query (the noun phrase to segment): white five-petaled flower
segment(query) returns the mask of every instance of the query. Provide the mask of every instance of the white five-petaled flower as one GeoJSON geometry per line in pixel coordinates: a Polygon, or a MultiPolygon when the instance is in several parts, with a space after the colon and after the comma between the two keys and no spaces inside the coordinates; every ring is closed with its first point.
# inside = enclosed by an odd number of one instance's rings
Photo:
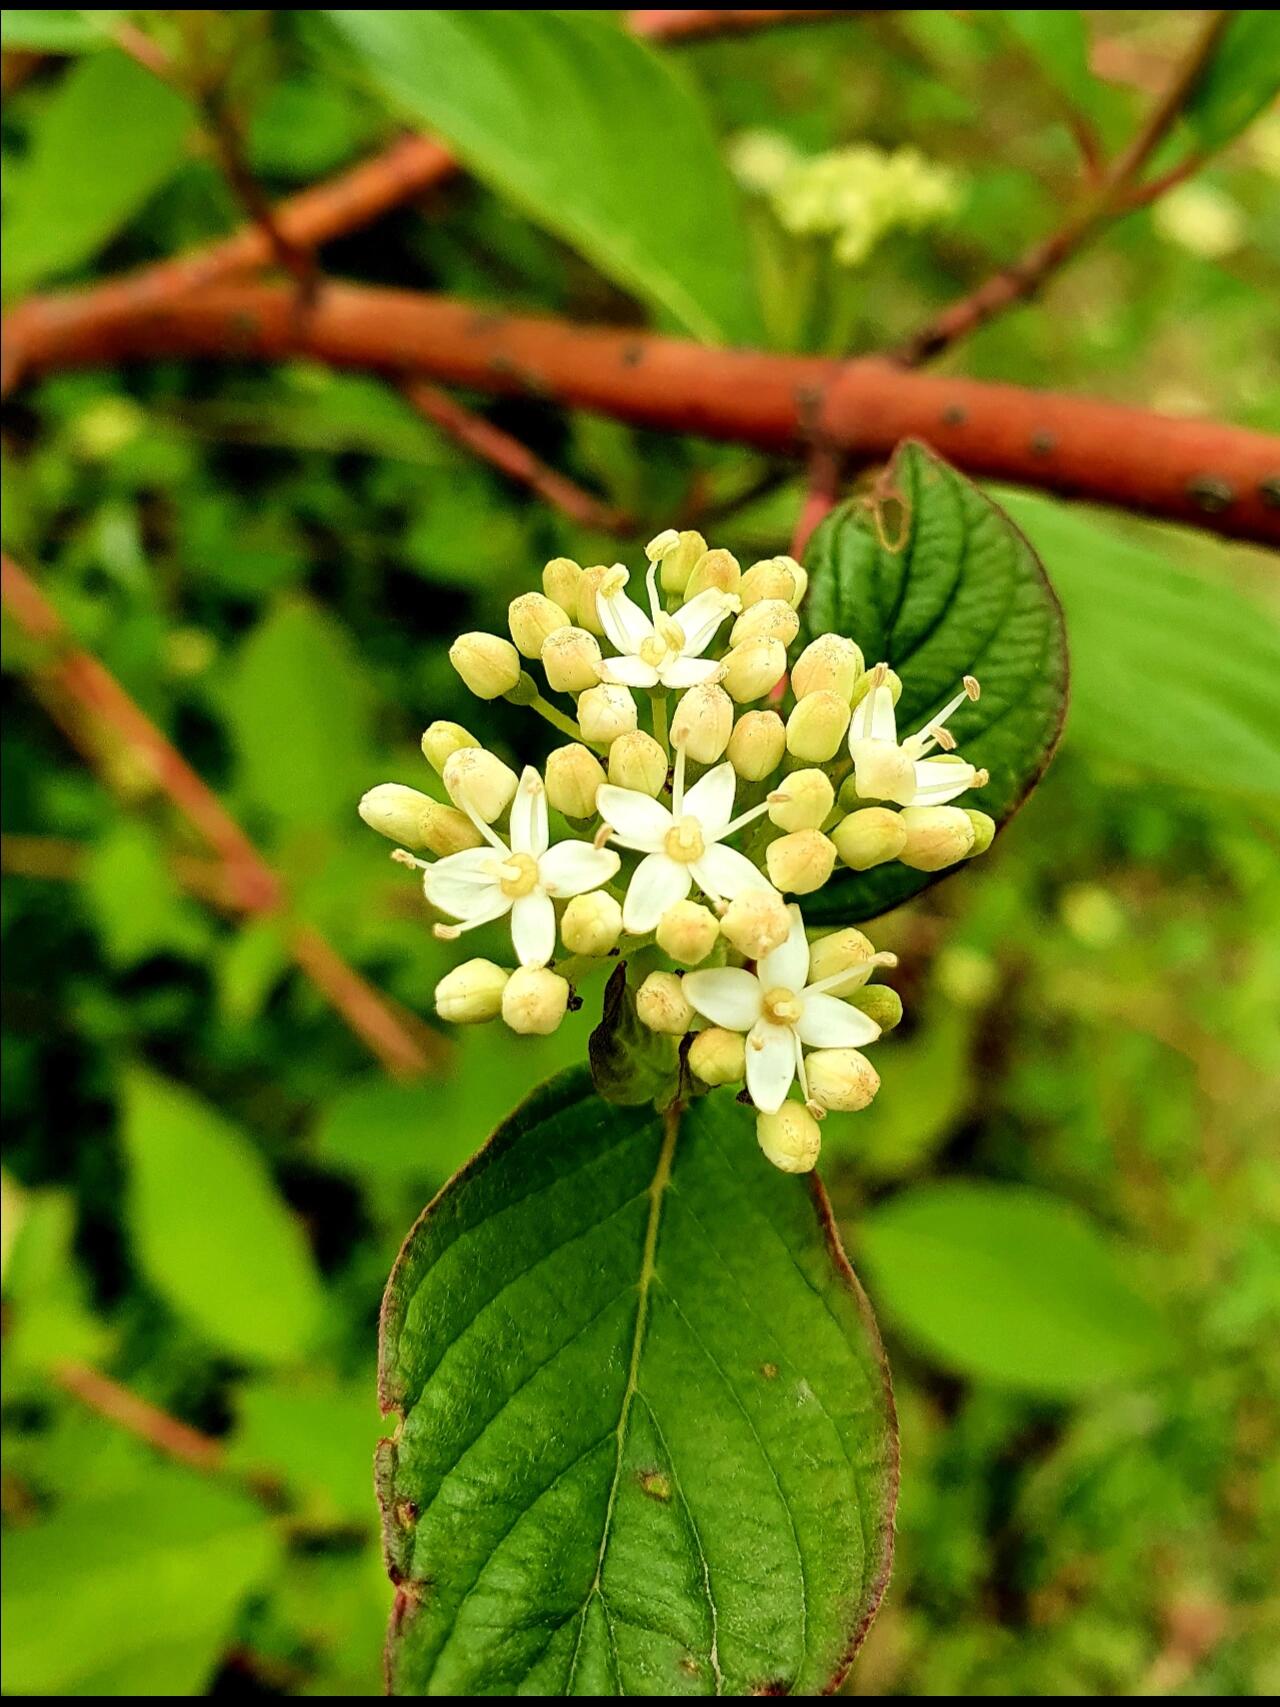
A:
{"type": "Polygon", "coordinates": [[[598,790],[597,807],[611,838],[621,846],[646,854],[631,877],[623,909],[623,928],[637,936],[654,930],[666,910],[687,897],[694,883],[717,905],[751,889],[772,889],[768,879],[742,853],[722,845],[725,839],[768,810],[768,801],[735,819],[733,813],[737,775],[728,761],[713,768],[685,793],[685,748],[677,747],[671,809],[645,794],[607,784],[598,790]]]}
{"type": "Polygon", "coordinates": [[[884,678],[888,666],[880,664],[872,673],[872,685],[854,710],[849,729],[849,749],[854,762],[855,789],[860,798],[891,800],[904,807],[945,804],[969,788],[986,783],[986,773],[959,759],[926,757],[936,746],[952,753],[957,743],[945,728],[946,721],[966,700],[977,701],[980,687],[974,677],[965,676],[963,690],[925,727],[899,744],[893,695],[884,678]]]}
{"type": "Polygon", "coordinates": [[[522,967],[545,967],[555,952],[556,926],[553,898],[569,898],[597,888],[613,877],[621,864],[616,852],[574,839],[549,846],[548,809],[543,781],[534,767],[525,767],[510,808],[509,847],[462,797],[458,801],[489,845],[464,851],[423,865],[423,890],[431,905],[463,922],[456,926],[436,926],[437,934],[449,938],[510,913],[513,944],[522,967]]]}
{"type": "Polygon", "coordinates": [[[810,1102],[802,1047],[823,1049],[861,1047],[879,1038],[882,1028],[865,1014],[827,992],[849,977],[847,969],[809,986],[810,951],[799,906],[790,905],[791,929],[787,941],[758,962],[755,972],[728,967],[688,973],[683,979],[683,990],[693,1008],[716,1026],[746,1034],[746,1088],[759,1111],[772,1114],[781,1107],[798,1073],[805,1101],[810,1102]]]}
{"type": "Polygon", "coordinates": [[[613,572],[612,590],[597,595],[597,607],[602,628],[621,656],[604,660],[599,669],[602,681],[638,688],[664,687],[682,690],[709,680],[721,673],[722,664],[701,656],[726,617],[741,607],[736,597],[714,587],[698,594],[670,617],[662,611],[656,580],[658,565],[655,561],[646,575],[651,615],[647,615],[625,592],[626,570],[619,564],[613,572]]]}

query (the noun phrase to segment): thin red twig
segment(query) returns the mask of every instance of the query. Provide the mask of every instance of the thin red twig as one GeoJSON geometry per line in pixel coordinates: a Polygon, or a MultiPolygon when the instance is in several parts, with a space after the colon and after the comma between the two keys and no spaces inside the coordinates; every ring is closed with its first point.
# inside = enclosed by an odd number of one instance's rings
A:
{"type": "Polygon", "coordinates": [[[150,1403],[93,1367],[76,1360],[60,1359],[53,1362],[49,1371],[56,1384],[90,1410],[174,1460],[202,1472],[216,1472],[225,1468],[225,1454],[220,1443],[150,1403]]]}

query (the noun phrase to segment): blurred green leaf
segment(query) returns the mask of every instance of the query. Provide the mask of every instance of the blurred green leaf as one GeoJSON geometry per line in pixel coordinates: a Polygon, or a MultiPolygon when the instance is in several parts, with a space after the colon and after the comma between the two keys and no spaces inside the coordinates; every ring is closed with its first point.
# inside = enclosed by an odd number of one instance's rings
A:
{"type": "Polygon", "coordinates": [[[286,1363],[303,1355],[319,1322],[323,1292],[300,1224],[279,1195],[259,1155],[244,1135],[183,1088],[135,1067],[125,1075],[122,1133],[129,1170],[127,1197],[128,1219],[137,1258],[152,1287],[178,1312],[228,1351],[253,1362],[286,1363]]]}
{"type": "Polygon", "coordinates": [[[1280,91],[1280,13],[1272,8],[1234,10],[1215,54],[1182,111],[1201,148],[1218,149],[1240,132],[1273,102],[1280,91]]]}
{"type": "Polygon", "coordinates": [[[7,51],[18,50],[42,53],[71,54],[105,46],[110,40],[113,23],[126,14],[116,9],[82,10],[5,9],[0,15],[0,47],[7,51]]]}
{"type": "Polygon", "coordinates": [[[737,195],[699,99],[679,69],[598,16],[551,11],[464,11],[448,10],[330,11],[328,15],[397,108],[443,134],[473,171],[586,254],[601,270],[705,340],[750,342],[760,331],[737,195]]]}
{"type": "Polygon", "coordinates": [[[1054,1395],[1072,1396],[1149,1373],[1171,1356],[1171,1339],[1160,1317],[1125,1279],[1123,1258],[1072,1205],[1030,1188],[980,1183],[947,1182],[913,1187],[872,1210],[857,1227],[857,1246],[868,1267],[876,1300],[916,1342],[946,1367],[977,1378],[1054,1395]]]}
{"type": "Polygon", "coordinates": [[[3,1288],[6,1311],[4,1344],[7,1372],[12,1377],[15,1366],[43,1370],[51,1359],[94,1359],[103,1354],[111,1332],[89,1309],[83,1277],[77,1269],[73,1249],[76,1214],[74,1200],[66,1193],[50,1190],[27,1191],[5,1174],[3,1180],[4,1257],[3,1288]]]}
{"type": "Polygon", "coordinates": [[[221,1015],[233,1025],[247,1025],[259,1016],[271,993],[291,963],[285,929],[279,919],[268,917],[243,922],[227,943],[217,962],[218,1002],[221,1015]]]}
{"type": "Polygon", "coordinates": [[[6,169],[5,294],[19,294],[53,275],[79,267],[132,218],[180,166],[193,117],[186,102],[169,87],[115,48],[76,62],[37,119],[29,153],[19,166],[6,169]]]}
{"type": "Polygon", "coordinates": [[[184,897],[153,834],[142,824],[120,819],[96,845],[84,871],[84,893],[97,925],[106,955],[115,966],[130,967],[158,953],[200,954],[211,936],[208,920],[184,897]]]}
{"type": "Polygon", "coordinates": [[[1089,114],[1097,88],[1088,63],[1089,40],[1084,13],[1077,9],[1042,9],[1038,10],[1001,10],[994,15],[1036,64],[1048,84],[1062,96],[1069,107],[1084,114],[1089,114]]]}
{"type": "Polygon", "coordinates": [[[313,1522],[355,1521],[374,1527],[376,1514],[371,1466],[375,1447],[383,1430],[369,1382],[340,1385],[325,1376],[300,1379],[292,1373],[288,1376],[242,1386],[236,1398],[237,1424],[230,1448],[230,1461],[249,1473],[266,1471],[290,1489],[305,1515],[313,1522]]]}
{"type": "Polygon", "coordinates": [[[383,1310],[382,1399],[405,1420],[380,1453],[379,1481],[392,1574],[409,1589],[391,1640],[391,1680],[397,1693],[810,1693],[829,1686],[842,1672],[884,1584],[893,1501],[895,1441],[880,1349],[865,1301],[832,1241],[808,1181],[773,1170],[754,1144],[751,1117],[723,1093],[699,1100],[668,1134],[655,1114],[602,1104],[581,1070],[544,1086],[420,1220],[392,1275],[383,1310]]]}

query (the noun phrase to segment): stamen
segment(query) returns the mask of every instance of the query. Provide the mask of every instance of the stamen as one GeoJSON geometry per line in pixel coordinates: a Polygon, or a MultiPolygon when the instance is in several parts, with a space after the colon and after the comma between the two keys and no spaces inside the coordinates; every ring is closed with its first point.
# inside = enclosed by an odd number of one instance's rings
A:
{"type": "Polygon", "coordinates": [[[976,702],[980,696],[980,684],[976,678],[966,675],[963,679],[963,683],[967,696],[971,701],[976,702]]]}
{"type": "Polygon", "coordinates": [[[979,788],[986,786],[990,780],[990,774],[988,770],[983,767],[975,771],[971,785],[972,787],[979,788]]]}
{"type": "Polygon", "coordinates": [[[782,795],[771,795],[766,801],[742,814],[726,826],[714,840],[723,841],[768,811],[770,803],[787,797],[782,795]]]}
{"type": "Polygon", "coordinates": [[[813,1100],[808,1100],[805,1105],[807,1110],[815,1120],[820,1121],[825,1119],[828,1111],[823,1105],[813,1100]]]}
{"type": "Polygon", "coordinates": [[[593,838],[593,847],[598,850],[603,848],[615,833],[613,826],[606,823],[600,826],[593,838]]]}
{"type": "Polygon", "coordinates": [[[458,803],[476,828],[491,845],[505,856],[509,855],[510,851],[506,844],[500,839],[492,829],[478,814],[463,796],[458,803]]]}
{"type": "Polygon", "coordinates": [[[793,1031],[793,1040],[796,1063],[796,1069],[803,1097],[807,1106],[810,1100],[810,1095],[804,1058],[803,1046],[799,1034],[793,1031]]]}
{"type": "Polygon", "coordinates": [[[681,742],[677,747],[673,783],[673,816],[678,819],[682,815],[685,787],[685,743],[681,742]]]}
{"type": "Polygon", "coordinates": [[[394,863],[416,869],[428,870],[431,862],[415,857],[405,849],[397,848],[390,853],[390,859],[394,863]]]}
{"type": "Polygon", "coordinates": [[[951,752],[957,748],[957,742],[954,736],[942,726],[938,726],[928,731],[937,745],[941,747],[944,751],[951,752]]]}
{"type": "Polygon", "coordinates": [[[886,679],[888,671],[888,665],[884,662],[878,662],[870,672],[870,686],[873,690],[883,685],[886,679]]]}
{"type": "Polygon", "coordinates": [[[455,941],[462,935],[462,925],[448,925],[437,923],[433,928],[433,934],[438,940],[447,941],[455,941]]]}
{"type": "Polygon", "coordinates": [[[657,586],[657,577],[659,566],[659,560],[651,561],[646,577],[646,582],[649,598],[651,615],[654,627],[658,629],[662,613],[657,586]]]}

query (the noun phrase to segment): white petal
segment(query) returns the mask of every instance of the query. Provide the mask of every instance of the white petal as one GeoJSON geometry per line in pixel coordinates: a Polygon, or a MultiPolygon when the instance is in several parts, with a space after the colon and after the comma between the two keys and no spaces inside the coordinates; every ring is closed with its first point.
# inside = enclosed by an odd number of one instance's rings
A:
{"type": "Polygon", "coordinates": [[[647,614],[622,590],[610,596],[597,599],[597,610],[606,635],[620,653],[635,655],[644,641],[655,635],[654,625],[647,614]]]}
{"type": "Polygon", "coordinates": [[[759,980],[744,969],[718,968],[686,974],[683,983],[685,994],[694,1009],[716,1025],[740,1032],[747,1032],[760,1019],[762,992],[759,980]]]}
{"type": "Polygon", "coordinates": [[[634,688],[649,688],[655,686],[660,679],[658,670],[638,657],[630,656],[604,659],[598,668],[601,681],[634,688]]]}
{"type": "Polygon", "coordinates": [[[539,889],[516,899],[512,908],[511,924],[513,944],[521,967],[543,967],[555,953],[556,925],[554,908],[549,895],[539,889]]]}
{"type": "Polygon", "coordinates": [[[875,1041],[881,1035],[881,1028],[865,1013],[826,993],[805,993],[802,997],[802,1016],[796,1027],[802,1042],[814,1049],[860,1047],[875,1041]]]}
{"type": "Polygon", "coordinates": [[[541,884],[548,894],[556,898],[568,898],[596,888],[609,881],[617,873],[621,862],[616,852],[581,841],[565,841],[555,845],[538,861],[541,884]]]}
{"type": "Polygon", "coordinates": [[[886,741],[869,740],[851,744],[856,790],[859,798],[891,800],[899,804],[908,802],[916,790],[915,763],[903,749],[886,741]]]}
{"type": "Polygon", "coordinates": [[[914,771],[915,792],[907,804],[914,806],[943,804],[973,786],[976,768],[970,764],[927,759],[915,762],[914,771]]]}
{"type": "Polygon", "coordinates": [[[763,873],[742,854],[722,844],[707,845],[703,857],[692,866],[694,879],[705,892],[714,899],[723,897],[731,900],[750,889],[772,889],[771,885],[763,873]]]}
{"type": "Polygon", "coordinates": [[[631,878],[623,908],[623,926],[631,934],[642,935],[655,929],[662,915],[669,907],[686,898],[692,885],[689,865],[673,860],[663,853],[654,853],[642,860],[631,878]]]}
{"type": "Polygon", "coordinates": [[[669,810],[651,797],[640,792],[604,783],[598,790],[596,806],[602,820],[613,828],[617,842],[622,846],[645,852],[659,852],[674,821],[669,810]]]}
{"type": "Polygon", "coordinates": [[[792,903],[788,908],[791,924],[790,934],[787,940],[758,963],[758,975],[765,991],[780,986],[795,992],[802,992],[808,980],[810,951],[799,906],[792,903]]]}
{"type": "Polygon", "coordinates": [[[725,762],[706,773],[685,795],[682,812],[698,819],[708,840],[718,837],[732,819],[736,784],[736,774],[731,763],[725,762]]]}
{"type": "Polygon", "coordinates": [[[721,665],[715,661],[667,654],[657,672],[663,684],[669,688],[682,690],[712,680],[720,671],[721,665]]]}
{"type": "Polygon", "coordinates": [[[854,709],[849,730],[850,745],[858,741],[872,739],[897,744],[896,717],[892,693],[888,686],[882,685],[870,690],[854,709]]]}
{"type": "Polygon", "coordinates": [[[746,1047],[746,1083],[751,1099],[760,1111],[770,1113],[781,1107],[794,1080],[796,1068],[795,1040],[792,1028],[771,1023],[762,1019],[749,1032],[746,1047]]]}
{"type": "Polygon", "coordinates": [[[510,821],[510,844],[513,852],[531,855],[536,859],[546,851],[549,840],[547,803],[544,785],[537,771],[531,766],[525,766],[512,803],[510,821]]]}
{"type": "Polygon", "coordinates": [[[711,588],[701,593],[680,608],[674,619],[685,638],[683,650],[687,658],[699,657],[730,612],[730,606],[722,589],[711,588]]]}
{"type": "Polygon", "coordinates": [[[502,893],[497,872],[503,856],[493,849],[488,847],[460,852],[438,860],[425,869],[423,879],[424,895],[433,906],[460,919],[495,917],[505,911],[510,902],[502,893]],[[494,911],[494,896],[504,904],[494,911]]]}

